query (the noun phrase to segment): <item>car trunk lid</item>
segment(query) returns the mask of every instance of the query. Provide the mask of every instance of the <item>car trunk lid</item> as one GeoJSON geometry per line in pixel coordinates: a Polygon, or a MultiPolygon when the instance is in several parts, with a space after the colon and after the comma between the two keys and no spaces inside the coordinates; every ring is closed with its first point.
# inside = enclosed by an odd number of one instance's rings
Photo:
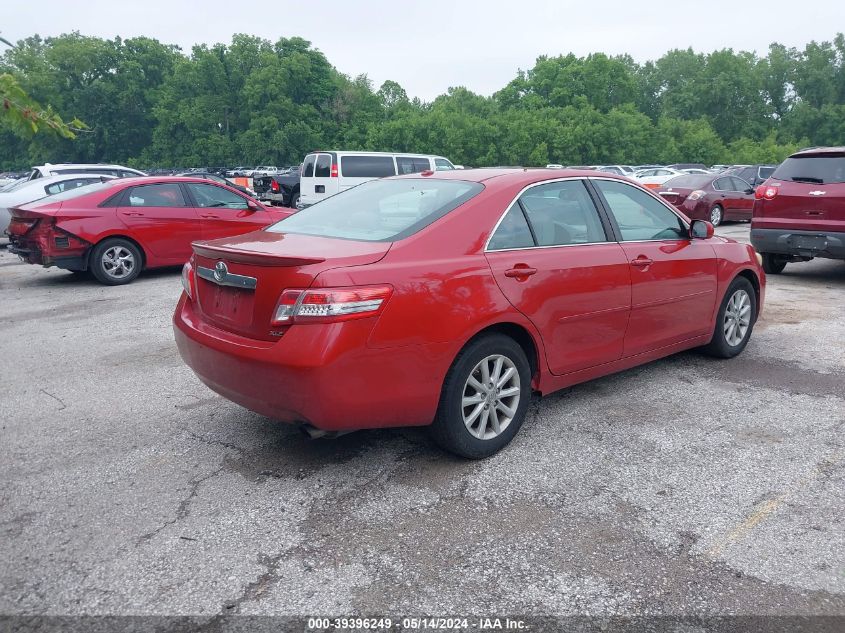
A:
{"type": "Polygon", "coordinates": [[[320,273],[333,268],[365,265],[377,262],[385,256],[391,246],[391,242],[366,242],[277,232],[259,231],[236,237],[193,244],[198,310],[203,318],[216,327],[251,338],[265,340],[276,340],[286,329],[270,325],[283,290],[294,288],[309,288],[320,273]]]}

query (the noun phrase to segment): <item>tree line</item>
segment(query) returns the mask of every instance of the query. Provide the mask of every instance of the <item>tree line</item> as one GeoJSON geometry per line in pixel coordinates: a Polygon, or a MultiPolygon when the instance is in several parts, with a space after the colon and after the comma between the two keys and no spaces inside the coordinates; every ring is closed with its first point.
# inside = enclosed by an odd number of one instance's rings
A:
{"type": "Polygon", "coordinates": [[[627,164],[687,162],[716,163],[777,162],[803,145],[845,145],[845,37],[840,33],[830,42],[811,42],[801,50],[773,43],[765,56],[727,49],[706,54],[688,50],[671,50],[657,60],[639,64],[628,55],[543,56],[490,97],[478,95],[463,87],[452,88],[429,103],[410,98],[398,82],[389,80],[376,89],[366,75],[351,78],[337,71],[320,51],[298,36],[272,41],[239,33],[229,44],[197,45],[186,55],[177,47],[147,37],[104,39],[73,33],[50,38],[28,37],[0,56],[0,73],[8,73],[32,99],[86,125],[73,140],[60,135],[25,135],[8,119],[0,121],[0,170],[21,169],[45,162],[113,162],[144,168],[271,164],[298,164],[307,152],[319,148],[436,153],[464,165],[627,164]]]}

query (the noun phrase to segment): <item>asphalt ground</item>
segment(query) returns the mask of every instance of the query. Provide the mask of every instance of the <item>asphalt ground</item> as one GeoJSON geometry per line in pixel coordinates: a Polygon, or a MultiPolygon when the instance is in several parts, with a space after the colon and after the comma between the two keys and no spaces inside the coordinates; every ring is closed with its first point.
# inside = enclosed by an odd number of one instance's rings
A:
{"type": "MultiPolygon", "coordinates": [[[[170,317],[181,289],[178,269],[146,273],[128,287],[108,288],[62,271],[25,265],[0,248],[0,615],[193,615],[211,619],[222,614],[320,615],[492,614],[614,616],[845,615],[845,262],[820,260],[788,266],[784,275],[769,277],[767,304],[746,351],[733,361],[717,361],[692,351],[559,392],[533,404],[527,422],[511,446],[487,461],[469,462],[442,453],[421,429],[363,431],[332,440],[308,440],[296,430],[238,407],[211,392],[183,365],[174,346],[170,317]]],[[[747,240],[748,224],[720,228],[721,233],[747,240]]]]}

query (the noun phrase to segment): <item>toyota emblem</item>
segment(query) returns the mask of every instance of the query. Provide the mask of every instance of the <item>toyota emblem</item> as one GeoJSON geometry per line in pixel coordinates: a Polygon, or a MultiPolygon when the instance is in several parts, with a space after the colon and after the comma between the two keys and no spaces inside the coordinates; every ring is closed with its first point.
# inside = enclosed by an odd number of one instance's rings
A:
{"type": "Polygon", "coordinates": [[[214,278],[219,282],[223,281],[227,277],[228,273],[228,268],[225,262],[221,261],[218,261],[215,266],[214,273],[214,278]]]}

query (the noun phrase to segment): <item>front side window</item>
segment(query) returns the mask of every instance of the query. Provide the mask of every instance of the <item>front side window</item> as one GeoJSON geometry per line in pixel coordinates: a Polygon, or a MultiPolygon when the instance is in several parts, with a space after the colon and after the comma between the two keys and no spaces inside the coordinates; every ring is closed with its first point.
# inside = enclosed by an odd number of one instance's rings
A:
{"type": "Polygon", "coordinates": [[[396,175],[393,156],[371,156],[361,155],[359,156],[343,156],[340,160],[340,165],[341,175],[345,177],[355,177],[378,178],[389,176],[396,175]]]}
{"type": "Polygon", "coordinates": [[[603,196],[618,226],[623,241],[675,240],[680,239],[688,239],[688,232],[680,218],[663,204],[644,191],[620,181],[602,180],[594,180],[595,185],[603,196]]]}
{"type": "Polygon", "coordinates": [[[607,240],[599,215],[583,182],[579,180],[571,180],[543,184],[531,188],[520,196],[519,201],[533,230],[538,246],[569,245],[602,242],[607,240]]]}
{"type": "Polygon", "coordinates": [[[328,178],[331,174],[331,163],[332,159],[330,154],[319,154],[317,158],[314,169],[314,178],[328,178]]]}
{"type": "Polygon", "coordinates": [[[139,186],[132,188],[128,195],[129,206],[136,207],[182,207],[186,206],[179,184],[153,184],[139,186]]]}
{"type": "Polygon", "coordinates": [[[427,179],[373,180],[341,192],[286,218],[266,229],[272,232],[301,234],[364,241],[395,241],[413,234],[460,206],[483,190],[482,184],[464,181],[427,179]]]}
{"type": "Polygon", "coordinates": [[[437,171],[446,170],[454,170],[455,168],[453,164],[447,160],[438,157],[435,161],[435,168],[437,171]]]}
{"type": "Polygon", "coordinates": [[[188,183],[186,185],[198,207],[203,208],[214,208],[247,209],[247,201],[240,196],[222,187],[210,184],[188,183]]]}

